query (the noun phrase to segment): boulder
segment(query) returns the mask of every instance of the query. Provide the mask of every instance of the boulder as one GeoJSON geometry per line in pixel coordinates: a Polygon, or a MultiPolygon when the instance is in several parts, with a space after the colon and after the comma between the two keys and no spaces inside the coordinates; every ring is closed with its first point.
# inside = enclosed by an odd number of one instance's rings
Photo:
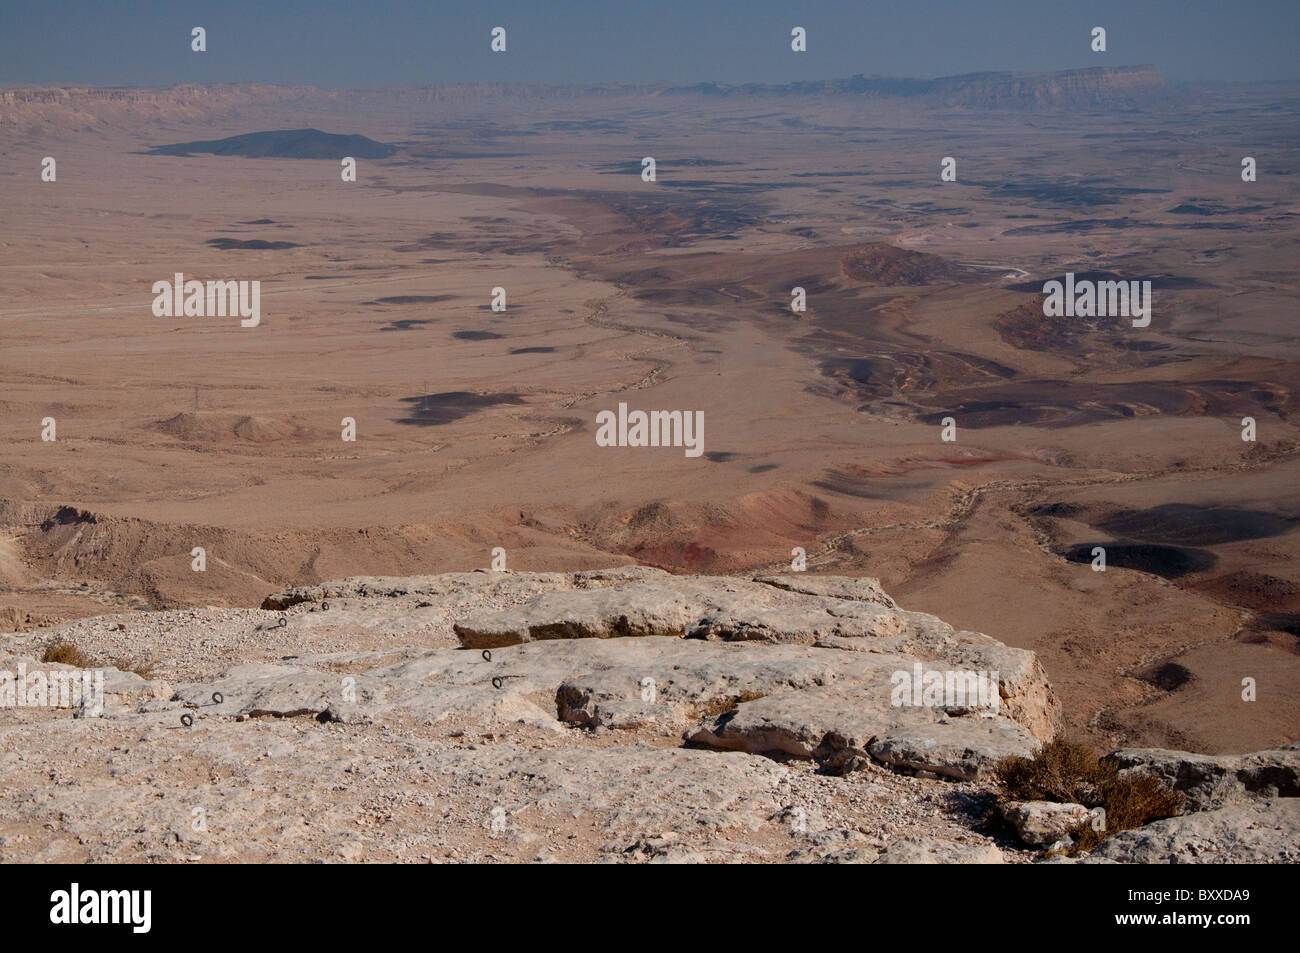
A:
{"type": "Polygon", "coordinates": [[[1010,801],[1002,804],[1000,808],[1003,818],[1015,828],[1020,839],[1027,844],[1038,846],[1048,846],[1069,836],[1074,829],[1089,821],[1093,814],[1086,806],[1078,804],[1041,801],[1010,801]]]}

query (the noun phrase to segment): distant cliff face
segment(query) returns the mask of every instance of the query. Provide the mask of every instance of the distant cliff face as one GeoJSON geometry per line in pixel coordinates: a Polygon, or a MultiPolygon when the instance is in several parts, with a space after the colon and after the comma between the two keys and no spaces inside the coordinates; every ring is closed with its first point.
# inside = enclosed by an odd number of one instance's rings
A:
{"type": "Polygon", "coordinates": [[[712,96],[777,95],[851,95],[882,98],[903,97],[919,99],[931,105],[984,108],[1132,108],[1162,100],[1169,94],[1165,83],[1153,66],[1103,67],[1044,73],[985,72],[933,79],[907,79],[858,75],[847,79],[777,85],[752,84],[733,86],[709,83],[666,89],[669,94],[693,93],[712,96]]]}
{"type": "Polygon", "coordinates": [[[115,89],[83,87],[12,87],[0,90],[0,126],[33,126],[52,121],[66,126],[90,126],[130,119],[152,121],[190,121],[237,114],[249,107],[287,105],[322,108],[407,107],[420,104],[545,99],[608,98],[644,96],[767,97],[826,96],[914,100],[924,105],[943,107],[1029,109],[1081,108],[1130,109],[1158,103],[1168,96],[1168,88],[1153,66],[1103,67],[1057,72],[1025,74],[994,72],[930,79],[857,76],[843,79],[773,85],[704,83],[689,85],[647,84],[608,84],[564,87],[533,84],[480,84],[348,91],[252,84],[179,85],[163,88],[115,89]]]}
{"type": "Polygon", "coordinates": [[[1167,88],[1155,68],[1150,66],[1112,68],[1105,67],[1035,74],[986,73],[935,80],[932,95],[944,104],[986,108],[1008,107],[1013,108],[1131,108],[1159,101],[1169,94],[1167,88]]]}

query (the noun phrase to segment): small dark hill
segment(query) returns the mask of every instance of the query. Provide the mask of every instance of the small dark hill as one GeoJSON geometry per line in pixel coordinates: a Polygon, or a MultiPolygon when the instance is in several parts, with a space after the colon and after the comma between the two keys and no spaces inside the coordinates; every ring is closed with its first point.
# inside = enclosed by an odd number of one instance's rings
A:
{"type": "Polygon", "coordinates": [[[197,154],[259,158],[330,159],[338,161],[347,156],[369,159],[383,159],[399,151],[395,146],[375,141],[360,135],[340,135],[326,133],[316,129],[300,129],[249,133],[218,140],[188,142],[157,146],[147,152],[151,155],[187,156],[197,154]]]}
{"type": "Polygon", "coordinates": [[[842,274],[854,280],[892,286],[915,286],[942,283],[957,283],[974,280],[974,275],[969,269],[936,255],[898,248],[884,243],[869,243],[853,247],[840,260],[842,274]]]}

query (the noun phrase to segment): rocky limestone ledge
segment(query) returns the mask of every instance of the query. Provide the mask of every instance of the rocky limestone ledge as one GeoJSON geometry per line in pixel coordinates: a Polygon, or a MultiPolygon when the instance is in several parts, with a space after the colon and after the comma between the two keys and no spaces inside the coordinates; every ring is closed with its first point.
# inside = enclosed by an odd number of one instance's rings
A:
{"type": "Polygon", "coordinates": [[[1300,742],[1244,755],[1209,756],[1162,749],[1121,749],[1106,757],[1120,768],[1121,774],[1139,773],[1153,775],[1186,797],[1187,811],[1204,811],[1255,798],[1300,796],[1300,742]]]}
{"type": "MultiPolygon", "coordinates": [[[[125,642],[145,653],[160,652],[171,686],[112,672],[104,715],[80,730],[64,719],[20,723],[37,758],[16,755],[0,767],[45,777],[78,751],[79,730],[119,739],[108,784],[86,809],[76,798],[103,784],[89,769],[57,804],[16,802],[18,815],[40,831],[57,809],[57,827],[92,845],[85,855],[106,859],[136,850],[133,831],[158,827],[197,854],[186,826],[138,791],[174,761],[202,758],[223,778],[211,795],[239,817],[256,806],[242,802],[241,777],[264,790],[274,776],[311,825],[265,831],[251,857],[289,834],[312,841],[304,857],[337,850],[344,860],[364,856],[354,841],[334,835],[337,792],[368,782],[491,794],[473,813],[475,829],[496,805],[546,831],[563,815],[598,819],[599,854],[619,859],[682,860],[762,855],[774,829],[791,839],[787,859],[847,862],[996,862],[1002,855],[978,835],[955,835],[950,823],[924,815],[921,788],[940,777],[961,783],[984,777],[1001,756],[1032,753],[1056,725],[1056,701],[1034,655],[896,606],[874,580],[810,576],[680,577],[640,566],[579,573],[459,573],[407,578],[361,577],[274,592],[259,610],[200,609],[86,620],[13,638],[30,653],[56,637],[105,655],[125,642]],[[904,810],[918,812],[907,833],[928,829],[939,838],[905,844],[818,820],[818,804],[830,805],[849,787],[882,804],[863,825],[904,810]],[[895,678],[954,671],[998,672],[987,684],[997,710],[981,710],[978,697],[957,703],[894,704],[895,678]],[[193,674],[194,647],[213,640],[223,648],[202,674],[193,674]],[[390,753],[396,725],[418,726],[390,753]],[[482,744],[505,729],[516,743],[482,744]],[[665,830],[695,832],[680,842],[666,840],[665,830]],[[628,733],[625,744],[604,740],[610,731],[628,733]],[[908,807],[886,806],[899,791],[908,807]]],[[[77,859],[79,851],[53,840],[31,857],[77,859]]],[[[417,824],[408,838],[423,843],[417,824]]]]}
{"type": "MultiPolygon", "coordinates": [[[[633,727],[655,724],[688,728],[695,743],[706,746],[843,759],[843,750],[869,757],[865,744],[881,733],[877,748],[890,764],[968,777],[972,762],[954,769],[950,757],[921,769],[914,744],[905,750],[885,745],[887,731],[935,724],[934,706],[910,706],[904,711],[890,703],[891,676],[921,663],[925,671],[997,672],[998,720],[1010,723],[1030,736],[1015,743],[1005,736],[992,745],[977,772],[1005,753],[1020,753],[1052,735],[1058,722],[1058,704],[1036,656],[981,634],[957,630],[932,615],[900,609],[874,579],[793,574],[754,577],[676,576],[648,567],[629,566],[574,573],[459,573],[407,578],[363,577],[283,590],[266,597],[263,609],[332,610],[314,617],[316,625],[358,621],[357,612],[382,615],[386,627],[403,628],[406,616],[444,610],[462,647],[493,652],[501,665],[525,658],[534,666],[546,659],[581,666],[552,686],[561,722],[591,727],[633,727]],[[830,686],[858,691],[838,704],[860,707],[869,688],[875,728],[856,744],[772,742],[768,732],[742,738],[741,721],[720,726],[706,721],[755,699],[830,686]],[[541,646],[612,640],[626,643],[610,652],[590,646],[546,649],[541,646]],[[654,683],[655,700],[642,699],[644,678],[654,683]],[[517,653],[509,650],[529,646],[538,650],[517,653]],[[663,645],[641,645],[647,637],[663,645]]],[[[978,713],[972,706],[947,706],[936,730],[955,739],[978,713]]],[[[817,725],[786,726],[802,737],[819,728],[836,732],[835,716],[817,725]]],[[[505,676],[507,684],[546,690],[522,671],[505,676]]],[[[992,741],[993,728],[973,735],[977,749],[992,741]]],[[[350,717],[339,704],[323,705],[339,717],[350,717]]]]}
{"type": "MultiPolygon", "coordinates": [[[[102,718],[23,709],[3,713],[11,742],[0,754],[0,808],[12,822],[0,845],[25,861],[174,860],[208,855],[246,862],[282,859],[564,858],[654,862],[738,860],[855,863],[996,863],[1003,858],[988,836],[957,816],[936,810],[932,784],[979,797],[997,759],[1032,753],[1056,728],[1056,701],[1035,655],[896,606],[874,580],[798,575],[750,578],[674,576],[640,566],[581,573],[458,573],[408,578],[361,577],[275,592],[262,610],[198,609],[84,619],[11,637],[0,668],[39,657],[39,647],[58,637],[108,659],[128,648],[156,655],[167,682],[109,670],[102,718]],[[895,704],[895,676],[995,670],[996,712],[970,703],[895,704]],[[224,826],[204,834],[192,831],[189,804],[163,794],[193,786],[195,764],[203,765],[204,798],[224,826]],[[410,805],[363,832],[356,819],[377,804],[410,805]]],[[[1295,860],[1297,746],[1249,755],[1213,758],[1163,751],[1116,751],[1123,771],[1153,771],[1188,794],[1192,813],[1115,836],[1084,862],[1295,860]]],[[[1050,837],[1059,807],[1028,805],[1021,826],[1050,837]]]]}
{"type": "Polygon", "coordinates": [[[1188,864],[1231,863],[1300,863],[1300,799],[1291,797],[1253,800],[1210,810],[1200,811],[1150,823],[1140,828],[1121,832],[1102,842],[1082,863],[1188,864]]]}
{"type": "MultiPolygon", "coordinates": [[[[767,647],[800,646],[812,649],[807,658],[835,658],[822,650],[848,651],[858,656],[847,661],[840,657],[840,666],[863,675],[841,674],[815,683],[870,684],[876,690],[871,705],[879,711],[890,710],[891,675],[922,661],[926,670],[997,673],[999,714],[1040,741],[1051,737],[1058,720],[1058,705],[1039,663],[1032,652],[1008,647],[983,634],[955,630],[935,616],[899,609],[875,579],[795,575],[755,577],[680,577],[628,567],[598,579],[580,578],[581,585],[548,588],[513,607],[467,613],[453,628],[464,647],[482,649],[556,640],[659,636],[767,647]]],[[[615,687],[597,684],[566,684],[561,700],[567,719],[588,725],[635,721],[636,696],[621,682],[615,687]]],[[[754,750],[737,736],[737,726],[731,725],[726,739],[708,731],[695,734],[698,743],[754,750]]],[[[755,686],[737,687],[733,698],[768,696],[773,692],[755,686]]],[[[907,724],[933,721],[919,712],[894,713],[907,724]]],[[[703,648],[687,647],[676,650],[688,657],[700,657],[703,648]]],[[[804,751],[808,746],[777,744],[773,750],[804,751]]],[[[946,713],[954,719],[971,713],[950,705],[946,713]]],[[[905,756],[890,763],[907,764],[905,756]]]]}
{"type": "Polygon", "coordinates": [[[397,665],[356,672],[354,700],[339,701],[336,678],[309,670],[237,669],[216,685],[231,715],[319,713],[324,720],[365,721],[391,710],[411,711],[436,721],[465,711],[514,716],[534,724],[621,729],[662,728],[682,733],[691,746],[813,760],[841,772],[870,762],[964,781],[985,777],[1001,757],[1030,754],[1056,730],[1057,701],[1033,652],[1008,647],[983,634],[957,630],[931,615],[900,609],[874,579],[789,574],[754,577],[676,576],[643,566],[574,573],[462,573],[400,579],[369,577],[279,591],[266,598],[266,609],[335,607],[326,616],[339,622],[360,604],[391,603],[451,608],[451,630],[466,650],[427,650],[397,665]],[[973,697],[968,704],[895,704],[894,686],[900,674],[910,679],[917,673],[988,673],[996,708],[984,711],[973,697]],[[500,688],[484,693],[482,683],[495,674],[500,688]],[[538,697],[555,698],[553,711],[537,705],[538,697]]]}

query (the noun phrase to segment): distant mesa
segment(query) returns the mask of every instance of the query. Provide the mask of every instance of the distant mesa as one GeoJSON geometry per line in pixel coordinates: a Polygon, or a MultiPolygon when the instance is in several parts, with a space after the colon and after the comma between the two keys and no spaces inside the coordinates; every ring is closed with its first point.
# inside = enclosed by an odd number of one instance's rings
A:
{"type": "Polygon", "coordinates": [[[297,243],[282,241],[270,241],[258,239],[244,240],[229,238],[212,238],[205,243],[221,250],[280,250],[297,247],[302,247],[297,243]]]}
{"type": "Polygon", "coordinates": [[[249,133],[218,140],[188,142],[157,146],[147,152],[152,155],[189,156],[197,154],[259,158],[325,159],[339,160],[345,157],[380,159],[390,157],[398,151],[397,147],[372,140],[364,136],[329,134],[316,129],[301,129],[249,133]]]}

